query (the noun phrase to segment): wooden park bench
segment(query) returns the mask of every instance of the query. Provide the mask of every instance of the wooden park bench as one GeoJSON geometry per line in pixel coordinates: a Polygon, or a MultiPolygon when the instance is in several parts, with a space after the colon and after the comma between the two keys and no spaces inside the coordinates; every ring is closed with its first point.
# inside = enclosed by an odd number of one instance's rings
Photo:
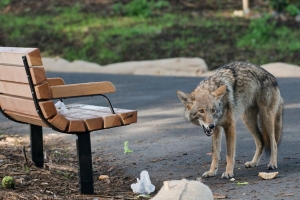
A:
{"type": "Polygon", "coordinates": [[[94,194],[90,132],[98,130],[122,126],[137,122],[137,112],[133,110],[129,110],[113,108],[110,101],[104,94],[116,92],[113,84],[107,81],[65,85],[63,78],[47,78],[44,70],[39,49],[35,48],[22,48],[0,47],[0,112],[7,118],[15,122],[29,124],[30,132],[31,154],[32,160],[37,167],[44,167],[43,144],[43,136],[42,127],[49,127],[56,131],[68,134],[73,134],[77,135],[76,143],[77,147],[79,182],[81,194],[94,194]],[[93,96],[97,95],[104,97],[108,102],[108,107],[79,104],[74,104],[66,105],[65,113],[56,109],[54,101],[70,98],[93,96]]]}

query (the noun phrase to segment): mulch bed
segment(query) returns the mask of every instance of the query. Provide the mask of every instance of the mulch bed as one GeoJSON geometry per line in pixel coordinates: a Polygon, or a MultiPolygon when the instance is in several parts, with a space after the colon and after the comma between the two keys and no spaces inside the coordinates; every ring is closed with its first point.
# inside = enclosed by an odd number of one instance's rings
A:
{"type": "Polygon", "coordinates": [[[13,137],[0,135],[0,182],[4,176],[12,176],[16,181],[15,189],[7,189],[0,185],[0,200],[5,199],[78,199],[137,199],[136,194],[133,193],[130,187],[132,183],[136,182],[136,178],[125,176],[121,169],[106,164],[104,159],[98,156],[93,155],[94,185],[95,191],[95,195],[80,195],[77,172],[78,169],[76,149],[69,148],[70,145],[66,144],[63,140],[51,139],[44,142],[45,155],[45,163],[44,168],[38,168],[31,162],[29,140],[21,137],[13,137]],[[99,175],[108,175],[108,179],[99,180],[99,175]]]}

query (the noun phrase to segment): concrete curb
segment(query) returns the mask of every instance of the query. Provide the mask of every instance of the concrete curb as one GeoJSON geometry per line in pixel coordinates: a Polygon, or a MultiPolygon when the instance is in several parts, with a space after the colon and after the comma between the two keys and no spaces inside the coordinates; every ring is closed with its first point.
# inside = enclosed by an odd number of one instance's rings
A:
{"type": "MultiPolygon", "coordinates": [[[[102,66],[96,63],[78,60],[71,62],[61,58],[58,57],[54,58],[43,58],[44,67],[46,71],[64,72],[87,73],[96,73],[119,74],[147,75],[154,76],[175,76],[198,77],[204,77],[212,75],[212,71],[208,71],[208,68],[204,60],[200,58],[172,58],[155,60],[139,61],[126,62],[118,63],[102,66]]],[[[300,77],[300,67],[296,65],[289,64],[285,63],[278,62],[274,63],[268,63],[261,66],[271,73],[276,77],[300,77]]]]}

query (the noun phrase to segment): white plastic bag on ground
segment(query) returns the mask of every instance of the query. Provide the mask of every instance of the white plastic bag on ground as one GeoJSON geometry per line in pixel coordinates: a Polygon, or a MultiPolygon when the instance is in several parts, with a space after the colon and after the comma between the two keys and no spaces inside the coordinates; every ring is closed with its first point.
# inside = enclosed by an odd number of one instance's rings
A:
{"type": "Polygon", "coordinates": [[[143,194],[148,194],[152,193],[155,189],[155,186],[151,183],[149,175],[147,171],[142,171],[140,175],[140,180],[138,177],[137,179],[137,183],[133,184],[131,184],[131,187],[134,193],[143,194]]]}

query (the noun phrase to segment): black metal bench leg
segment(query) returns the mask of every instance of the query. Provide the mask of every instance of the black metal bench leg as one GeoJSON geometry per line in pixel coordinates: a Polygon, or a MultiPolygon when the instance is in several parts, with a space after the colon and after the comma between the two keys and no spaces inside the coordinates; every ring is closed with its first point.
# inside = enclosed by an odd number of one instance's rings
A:
{"type": "Polygon", "coordinates": [[[30,124],[30,134],[31,150],[32,160],[36,166],[42,168],[44,164],[43,145],[43,134],[42,127],[40,126],[30,124]]]}
{"type": "Polygon", "coordinates": [[[92,161],[91,148],[90,133],[88,132],[86,133],[76,135],[78,136],[76,143],[77,147],[78,164],[79,168],[79,179],[80,190],[82,194],[94,194],[93,177],[92,161]]]}

